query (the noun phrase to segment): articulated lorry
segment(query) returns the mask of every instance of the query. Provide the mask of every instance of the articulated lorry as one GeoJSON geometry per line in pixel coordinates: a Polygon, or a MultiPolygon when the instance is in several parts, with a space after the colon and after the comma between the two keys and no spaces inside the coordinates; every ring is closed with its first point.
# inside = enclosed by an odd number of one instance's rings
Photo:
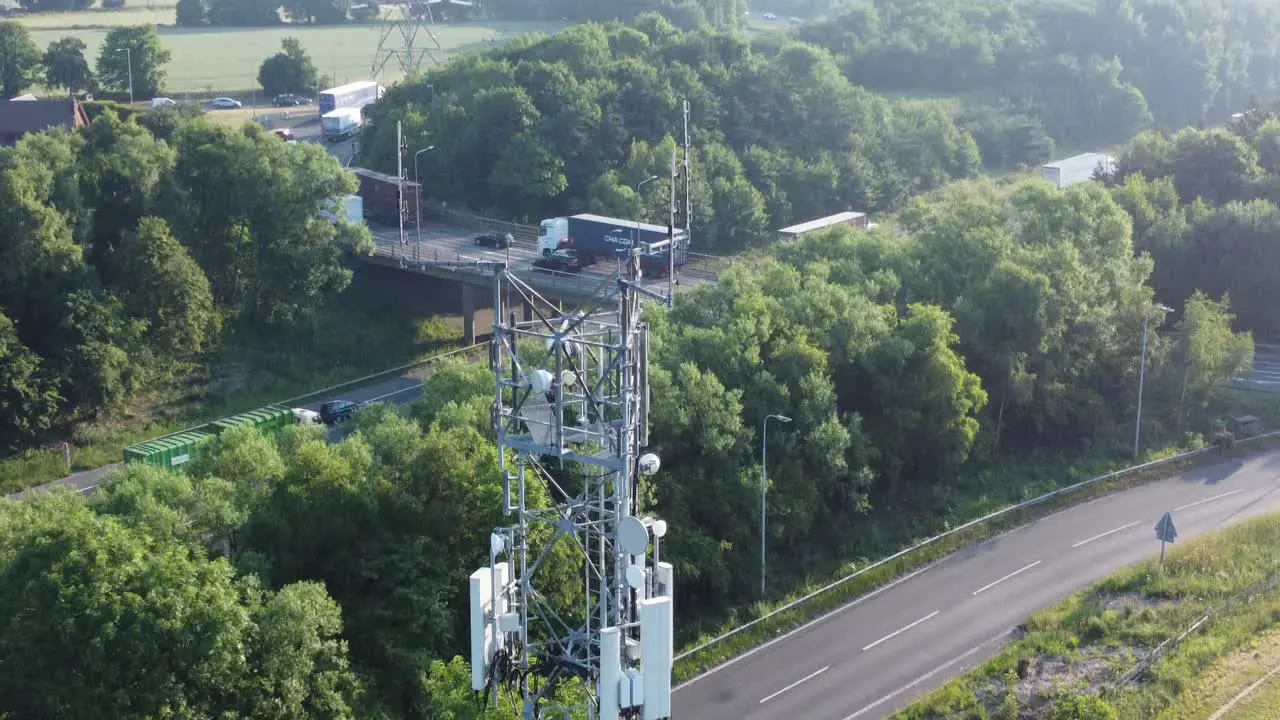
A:
{"type": "MultiPolygon", "coordinates": [[[[566,250],[573,250],[587,266],[598,259],[625,257],[633,246],[648,244],[653,249],[641,257],[641,268],[648,273],[663,274],[670,266],[668,227],[590,214],[580,214],[572,216],[542,220],[539,227],[538,252],[545,257],[566,250]]],[[[683,266],[688,260],[688,237],[682,229],[675,229],[674,234],[675,267],[683,266]]]]}
{"type": "Polygon", "coordinates": [[[333,142],[344,139],[358,132],[363,124],[362,114],[360,108],[340,108],[321,115],[321,134],[324,139],[333,142]]]}

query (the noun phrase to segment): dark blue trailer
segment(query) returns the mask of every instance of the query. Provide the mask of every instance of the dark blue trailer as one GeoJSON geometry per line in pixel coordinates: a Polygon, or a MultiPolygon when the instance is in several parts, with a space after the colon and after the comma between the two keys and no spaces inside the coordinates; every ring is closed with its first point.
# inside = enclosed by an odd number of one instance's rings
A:
{"type": "MultiPolygon", "coordinates": [[[[548,255],[558,250],[572,249],[585,259],[598,259],[614,257],[625,257],[629,249],[638,244],[665,243],[668,239],[668,227],[590,214],[580,214],[569,217],[543,220],[540,225],[538,249],[543,256],[548,255]]],[[[676,263],[679,267],[687,261],[688,244],[684,231],[676,229],[677,242],[676,263]]],[[[664,267],[668,262],[666,255],[661,254],[664,267]]]]}

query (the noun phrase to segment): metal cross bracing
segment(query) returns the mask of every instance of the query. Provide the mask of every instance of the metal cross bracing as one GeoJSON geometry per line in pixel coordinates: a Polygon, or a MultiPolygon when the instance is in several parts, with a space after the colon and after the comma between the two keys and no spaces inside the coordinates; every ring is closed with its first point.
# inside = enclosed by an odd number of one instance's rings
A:
{"type": "Polygon", "coordinates": [[[494,271],[494,324],[490,360],[495,376],[494,428],[501,471],[503,510],[514,522],[495,530],[490,539],[490,564],[471,575],[472,687],[498,702],[503,688],[520,699],[525,717],[660,718],[669,717],[672,654],[671,565],[660,562],[659,547],[667,524],[640,514],[640,478],[658,471],[657,456],[642,452],[648,441],[648,331],[640,316],[643,297],[665,298],[640,286],[638,253],[629,264],[629,279],[617,275],[605,282],[593,307],[565,313],[503,267],[494,271]],[[555,564],[572,563],[582,576],[581,597],[573,604],[540,591],[540,578],[555,564]],[[588,692],[583,700],[557,702],[555,690],[570,678],[579,678],[588,692]],[[516,320],[517,305],[526,319],[516,320]]]}
{"type": "Polygon", "coordinates": [[[371,70],[371,77],[378,78],[386,66],[394,59],[398,65],[403,77],[409,78],[421,72],[428,60],[435,65],[441,63],[446,54],[431,28],[435,23],[430,2],[410,2],[403,5],[386,7],[379,28],[379,40],[371,70]]]}

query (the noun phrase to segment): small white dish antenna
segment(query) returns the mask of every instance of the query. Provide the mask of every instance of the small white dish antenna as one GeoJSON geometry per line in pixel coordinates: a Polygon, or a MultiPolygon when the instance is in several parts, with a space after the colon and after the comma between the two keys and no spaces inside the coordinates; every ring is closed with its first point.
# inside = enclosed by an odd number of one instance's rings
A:
{"type": "Polygon", "coordinates": [[[639,458],[638,466],[641,474],[647,476],[651,476],[658,472],[660,465],[660,459],[655,453],[646,453],[639,458]]]}
{"type": "Polygon", "coordinates": [[[499,555],[505,548],[505,540],[503,536],[496,533],[492,533],[490,539],[491,555],[499,555]]]}
{"type": "Polygon", "coordinates": [[[628,516],[619,523],[618,530],[618,543],[622,552],[631,555],[640,555],[644,553],[648,545],[648,530],[640,519],[633,516],[628,516]]]}
{"type": "Polygon", "coordinates": [[[569,370],[564,370],[561,374],[561,385],[564,387],[571,387],[577,384],[577,375],[573,372],[569,370]]]}
{"type": "Polygon", "coordinates": [[[535,392],[544,393],[549,392],[554,381],[554,375],[550,372],[544,369],[539,369],[532,372],[529,377],[529,382],[531,387],[535,392]]]}
{"type": "Polygon", "coordinates": [[[663,520],[657,520],[651,525],[651,529],[654,536],[658,538],[664,537],[667,532],[667,523],[663,520]]]}
{"type": "Polygon", "coordinates": [[[645,574],[642,568],[636,565],[628,565],[625,571],[625,575],[626,581],[631,588],[638,590],[644,587],[645,574]]]}

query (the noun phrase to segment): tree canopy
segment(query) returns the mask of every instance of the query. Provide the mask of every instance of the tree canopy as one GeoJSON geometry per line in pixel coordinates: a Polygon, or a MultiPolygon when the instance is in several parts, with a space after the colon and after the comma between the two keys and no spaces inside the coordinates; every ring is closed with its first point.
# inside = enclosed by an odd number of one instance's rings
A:
{"type": "Polygon", "coordinates": [[[664,183],[637,184],[653,174],[665,177],[683,130],[682,97],[690,101],[695,250],[720,255],[766,244],[773,229],[845,209],[879,211],[897,208],[909,197],[979,170],[977,147],[940,104],[888,100],[849,83],[823,49],[788,41],[776,47],[756,47],[743,37],[704,31],[682,33],[657,14],[641,16],[633,26],[578,25],[548,38],[521,39],[485,55],[469,56],[392,90],[371,111],[372,126],[361,142],[366,165],[394,169],[396,121],[401,121],[411,149],[436,144],[437,150],[421,158],[426,193],[441,200],[528,219],[587,212],[665,222],[669,195],[664,183]]]}
{"type": "Polygon", "coordinates": [[[144,98],[155,97],[163,92],[167,74],[165,66],[171,59],[171,52],[162,46],[154,26],[149,25],[115,27],[108,32],[103,40],[97,64],[98,82],[103,89],[118,96],[144,98]]]}
{"type": "Polygon", "coordinates": [[[7,450],[38,438],[56,420],[90,416],[126,400],[151,381],[175,377],[217,343],[224,329],[281,327],[304,320],[326,299],[345,287],[351,274],[341,263],[339,241],[347,241],[357,253],[370,246],[367,230],[354,226],[336,227],[319,214],[325,200],[353,191],[356,180],[319,146],[285,144],[251,125],[236,131],[200,120],[178,122],[174,136],[158,140],[146,127],[105,112],[81,133],[57,132],[27,136],[14,148],[0,149],[0,314],[0,351],[9,359],[0,378],[0,446],[7,450]]]}
{"type": "Polygon", "coordinates": [[[317,91],[318,71],[296,37],[287,37],[282,40],[282,51],[264,60],[259,69],[258,81],[266,95],[275,95],[285,93],[296,93],[310,95],[317,91]]]}

